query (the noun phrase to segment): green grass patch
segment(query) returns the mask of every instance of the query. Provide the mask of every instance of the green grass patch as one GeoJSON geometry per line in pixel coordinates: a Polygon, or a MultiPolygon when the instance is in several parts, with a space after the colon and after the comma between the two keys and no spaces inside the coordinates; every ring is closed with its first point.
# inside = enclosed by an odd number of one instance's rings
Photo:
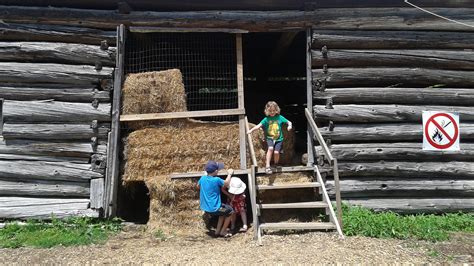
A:
{"type": "Polygon", "coordinates": [[[71,246],[86,245],[94,243],[104,243],[110,235],[121,230],[121,219],[106,220],[93,218],[76,217],[61,220],[53,218],[51,222],[45,222],[34,220],[27,221],[26,224],[9,223],[2,229],[0,229],[0,247],[5,248],[33,247],[42,248],[48,248],[59,245],[66,246],[71,246]]]}
{"type": "Polygon", "coordinates": [[[376,213],[366,208],[343,205],[344,234],[349,236],[360,235],[369,237],[382,238],[413,239],[435,241],[440,241],[448,239],[450,232],[474,232],[474,214],[469,214],[461,213],[437,215],[430,214],[430,215],[421,214],[417,215],[402,215],[391,212],[376,213]]]}

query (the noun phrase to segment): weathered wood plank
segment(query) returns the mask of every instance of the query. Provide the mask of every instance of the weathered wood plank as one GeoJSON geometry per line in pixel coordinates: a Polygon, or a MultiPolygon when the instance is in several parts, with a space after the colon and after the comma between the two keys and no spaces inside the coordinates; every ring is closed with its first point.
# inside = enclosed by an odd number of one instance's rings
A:
{"type": "Polygon", "coordinates": [[[81,65],[50,64],[48,63],[32,63],[0,62],[0,82],[40,83],[83,84],[98,84],[102,78],[103,79],[111,78],[113,68],[108,67],[104,67],[100,70],[96,70],[95,66],[81,65]]]}
{"type": "Polygon", "coordinates": [[[0,179],[0,195],[5,196],[25,196],[30,197],[34,196],[45,197],[81,197],[88,198],[90,194],[90,182],[73,182],[57,181],[35,180],[12,180],[0,179]]]}
{"type": "Polygon", "coordinates": [[[474,107],[446,106],[425,106],[395,105],[334,105],[332,109],[326,109],[325,106],[316,105],[314,108],[314,115],[317,121],[328,120],[338,122],[343,122],[362,123],[371,122],[375,123],[380,122],[417,122],[422,121],[422,115],[423,111],[431,111],[435,110],[458,113],[463,122],[474,120],[474,107]]]}
{"type": "Polygon", "coordinates": [[[158,113],[140,114],[136,114],[120,115],[120,122],[135,121],[158,120],[165,119],[185,118],[202,117],[216,116],[237,115],[241,115],[245,114],[245,109],[223,109],[219,110],[215,110],[193,111],[180,112],[158,113]]]}
{"type": "MultiPolygon", "coordinates": [[[[139,26],[201,28],[235,28],[255,31],[260,30],[303,28],[309,24],[318,29],[332,29],[403,30],[430,30],[473,31],[471,28],[450,22],[422,12],[411,7],[401,8],[343,8],[321,9],[310,11],[294,11],[290,10],[282,11],[221,11],[179,12],[141,12],[133,11],[128,14],[120,14],[115,11],[78,9],[5,6],[0,6],[2,19],[6,22],[39,23],[61,25],[74,25],[94,28],[113,29],[120,24],[132,26],[139,26]]],[[[469,8],[434,8],[430,10],[446,17],[465,23],[471,23],[474,19],[474,12],[469,8]]]]}
{"type": "Polygon", "coordinates": [[[474,211],[474,198],[398,198],[375,198],[371,199],[349,199],[344,201],[351,205],[357,205],[366,207],[378,211],[392,211],[400,213],[437,213],[456,212],[461,211],[466,212],[470,212],[474,211]]]}
{"type": "Polygon", "coordinates": [[[342,177],[346,177],[350,176],[355,177],[367,177],[376,176],[397,177],[408,176],[412,177],[443,178],[453,178],[457,177],[470,178],[470,179],[474,178],[474,162],[451,162],[447,163],[443,162],[426,162],[386,161],[380,161],[378,162],[341,162],[339,165],[339,175],[342,177]]]}
{"type": "Polygon", "coordinates": [[[102,178],[104,175],[91,171],[90,164],[79,164],[64,162],[25,161],[8,161],[2,160],[0,163],[0,177],[4,179],[15,180],[33,179],[36,180],[61,180],[73,182],[84,182],[93,178],[102,178]]]}
{"type": "Polygon", "coordinates": [[[32,22],[32,24],[4,23],[0,23],[0,40],[5,41],[41,41],[54,42],[77,43],[96,45],[100,45],[101,41],[104,40],[110,45],[115,45],[116,39],[115,31],[105,31],[97,29],[81,27],[62,26],[56,25],[34,24],[38,22],[32,22]]]}
{"type": "Polygon", "coordinates": [[[4,140],[0,142],[0,153],[5,154],[31,155],[35,156],[68,157],[87,158],[88,160],[93,153],[105,154],[106,149],[105,145],[99,145],[94,149],[90,142],[68,142],[46,141],[22,140],[4,140]]]}
{"type": "Polygon", "coordinates": [[[73,44],[58,42],[0,42],[0,61],[47,63],[56,63],[80,65],[92,65],[94,66],[99,63],[104,66],[115,66],[115,49],[102,50],[99,44],[95,45],[79,44],[73,44]]]}
{"type": "Polygon", "coordinates": [[[359,88],[331,88],[327,89],[323,92],[319,91],[315,91],[314,94],[315,99],[320,100],[324,100],[331,98],[334,104],[391,104],[438,105],[453,105],[457,106],[461,105],[468,106],[474,104],[474,89],[464,88],[466,89],[450,88],[394,88],[372,87],[361,87],[359,88]]]}
{"type": "Polygon", "coordinates": [[[3,136],[6,140],[17,139],[40,140],[53,140],[57,141],[78,140],[89,140],[93,137],[97,137],[104,140],[110,130],[110,124],[99,124],[98,129],[93,129],[90,124],[16,124],[4,123],[3,136]]]}
{"type": "MultiPolygon", "coordinates": [[[[320,131],[325,139],[330,138],[333,143],[340,142],[371,141],[387,142],[402,141],[415,141],[422,142],[422,127],[421,123],[414,124],[410,123],[388,123],[386,124],[340,124],[336,125],[333,131],[329,131],[327,127],[324,128],[320,131]]],[[[461,141],[474,140],[474,123],[461,123],[460,127],[461,141]]]]}
{"type": "MultiPolygon", "coordinates": [[[[340,181],[341,193],[343,197],[351,198],[372,197],[394,197],[402,195],[405,196],[413,196],[417,197],[424,196],[446,196],[469,197],[474,197],[474,180],[466,180],[452,179],[448,180],[430,179],[405,179],[385,179],[378,178],[372,180],[366,179],[345,179],[340,181]]],[[[328,192],[331,196],[335,195],[334,181],[330,180],[326,184],[328,192]]]]}
{"type": "Polygon", "coordinates": [[[312,48],[319,51],[324,45],[329,49],[431,49],[474,49],[474,33],[466,32],[461,32],[448,31],[444,32],[440,31],[400,31],[388,30],[384,31],[336,30],[325,30],[315,29],[312,37],[313,39],[312,48]]]}
{"type": "Polygon", "coordinates": [[[363,50],[352,50],[328,49],[327,58],[319,51],[312,50],[312,64],[313,68],[322,68],[325,64],[330,67],[405,67],[416,68],[414,67],[459,70],[474,70],[474,54],[472,51],[454,50],[383,50],[379,49],[363,50]]]}
{"type": "Polygon", "coordinates": [[[52,100],[68,102],[85,102],[90,103],[96,99],[100,102],[110,102],[110,91],[100,91],[92,86],[81,87],[68,85],[68,86],[61,85],[57,86],[52,85],[45,87],[39,87],[25,85],[23,86],[17,86],[17,84],[11,84],[13,85],[4,86],[0,85],[0,98],[3,98],[7,100],[19,100],[23,101],[40,100],[52,100]]]}
{"type": "MultiPolygon", "coordinates": [[[[474,161],[474,144],[470,143],[461,143],[461,150],[457,151],[424,151],[422,148],[422,142],[416,143],[374,143],[352,144],[334,144],[329,147],[332,154],[339,162],[344,161],[378,161],[380,160],[411,161],[474,161]]],[[[322,155],[323,154],[321,146],[316,146],[315,148],[318,155],[322,155]]]]}
{"type": "Polygon", "coordinates": [[[104,182],[104,178],[99,178],[91,180],[90,187],[90,208],[94,209],[98,209],[103,208],[104,198],[104,190],[105,186],[104,182]]]}
{"type": "Polygon", "coordinates": [[[89,158],[71,157],[58,157],[48,156],[28,155],[8,154],[4,154],[0,153],[0,160],[18,160],[33,161],[37,161],[58,162],[65,162],[78,163],[85,164],[89,163],[89,158]]]}
{"type": "Polygon", "coordinates": [[[111,103],[101,103],[96,109],[92,104],[86,103],[57,102],[55,101],[19,101],[5,100],[3,108],[4,123],[15,122],[67,122],[71,123],[76,122],[92,122],[92,120],[105,121],[110,121],[111,103]]]}
{"type": "Polygon", "coordinates": [[[7,219],[49,219],[53,216],[56,218],[62,218],[72,216],[79,216],[98,217],[98,212],[88,209],[89,199],[47,198],[14,197],[0,197],[0,217],[7,219]]]}
{"type": "Polygon", "coordinates": [[[422,68],[329,68],[328,74],[324,74],[322,69],[313,70],[313,81],[318,82],[326,80],[326,87],[354,87],[371,86],[375,87],[386,86],[402,86],[407,87],[412,86],[419,87],[425,87],[437,85],[442,85],[446,87],[474,87],[474,76],[472,71],[426,69],[422,68]]]}

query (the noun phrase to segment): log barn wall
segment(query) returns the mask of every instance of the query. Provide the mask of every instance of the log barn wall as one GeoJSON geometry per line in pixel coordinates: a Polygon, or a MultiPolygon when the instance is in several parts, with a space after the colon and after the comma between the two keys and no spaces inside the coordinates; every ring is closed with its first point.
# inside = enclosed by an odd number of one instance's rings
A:
{"type": "MultiPolygon", "coordinates": [[[[404,212],[474,211],[473,179],[474,125],[472,108],[474,104],[474,62],[472,50],[474,46],[474,28],[452,23],[391,0],[383,2],[370,0],[358,1],[298,1],[289,6],[288,1],[273,1],[274,5],[255,6],[255,1],[245,1],[245,6],[228,0],[220,6],[213,1],[204,1],[202,5],[187,7],[178,3],[143,1],[143,5],[124,10],[113,0],[101,3],[92,1],[43,1],[44,7],[33,6],[35,1],[27,1],[19,8],[17,1],[0,1],[0,98],[5,98],[2,139],[0,146],[0,218],[48,218],[52,213],[60,217],[77,214],[98,215],[97,209],[102,207],[100,197],[104,179],[104,161],[107,157],[107,134],[110,130],[110,100],[117,26],[198,29],[206,28],[243,30],[252,32],[291,31],[313,27],[312,59],[315,111],[317,121],[340,163],[343,199],[379,210],[392,210],[404,212]],[[440,108],[461,113],[461,152],[426,153],[421,151],[421,110],[440,108]],[[328,97],[332,99],[333,109],[325,108],[328,97]]],[[[439,14],[464,23],[474,24],[474,6],[468,1],[431,1],[419,0],[419,4],[439,14]]]]}
{"type": "MultiPolygon", "coordinates": [[[[339,162],[341,193],[344,201],[378,210],[388,210],[405,213],[421,212],[434,213],[463,211],[470,212],[474,210],[474,118],[474,46],[472,28],[460,28],[454,23],[435,29],[421,20],[413,25],[392,24],[388,21],[383,24],[363,24],[360,28],[332,26],[333,30],[322,30],[317,26],[313,26],[312,62],[314,101],[314,114],[325,138],[330,140],[330,149],[339,162]],[[422,114],[424,110],[455,112],[460,115],[461,151],[441,152],[422,150],[422,114]]],[[[328,176],[329,191],[334,193],[333,180],[328,176]]],[[[317,153],[322,154],[320,147],[316,147],[317,153]]]]}
{"type": "Polygon", "coordinates": [[[49,25],[45,23],[25,22],[27,23],[1,23],[0,28],[0,98],[4,98],[3,109],[3,128],[0,140],[0,219],[26,219],[30,218],[47,219],[53,215],[58,218],[74,215],[99,216],[104,203],[103,199],[107,135],[110,130],[111,89],[112,75],[115,64],[115,31],[94,29],[67,25],[49,25]]]}

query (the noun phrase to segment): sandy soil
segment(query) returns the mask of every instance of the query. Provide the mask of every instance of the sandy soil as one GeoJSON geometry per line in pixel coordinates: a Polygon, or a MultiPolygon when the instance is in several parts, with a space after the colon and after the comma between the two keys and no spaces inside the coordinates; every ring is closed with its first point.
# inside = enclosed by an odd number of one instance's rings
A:
{"type": "Polygon", "coordinates": [[[284,235],[264,235],[263,240],[263,246],[258,246],[253,240],[251,232],[237,234],[230,238],[214,238],[205,234],[185,237],[156,235],[146,232],[142,226],[127,226],[124,231],[112,237],[106,244],[75,247],[57,247],[49,249],[34,249],[30,248],[10,249],[0,249],[0,264],[7,265],[14,263],[23,265],[32,264],[113,264],[119,263],[144,264],[199,264],[203,263],[220,264],[226,263],[237,264],[254,264],[269,263],[273,264],[330,263],[423,263],[474,263],[474,234],[467,234],[457,235],[451,240],[447,242],[432,243],[421,241],[410,241],[376,239],[361,237],[348,237],[343,241],[333,233],[311,233],[284,235]]]}

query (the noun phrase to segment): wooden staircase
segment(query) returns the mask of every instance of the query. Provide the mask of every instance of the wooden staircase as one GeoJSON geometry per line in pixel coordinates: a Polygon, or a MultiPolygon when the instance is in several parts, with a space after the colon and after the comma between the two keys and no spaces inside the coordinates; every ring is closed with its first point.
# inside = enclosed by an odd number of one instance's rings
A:
{"type": "MultiPolygon", "coordinates": [[[[335,213],[326,190],[325,184],[320,171],[315,165],[278,168],[273,174],[277,173],[305,172],[311,174],[313,180],[306,182],[282,184],[271,184],[265,185],[259,184],[258,179],[265,175],[264,169],[257,169],[255,155],[253,145],[251,138],[247,138],[252,159],[252,166],[248,174],[249,187],[253,216],[253,220],[254,236],[257,240],[259,244],[262,244],[262,233],[266,230],[336,230],[341,237],[344,238],[340,224],[341,215],[339,212],[339,220],[335,213]],[[304,209],[313,210],[315,214],[319,211],[324,213],[325,216],[329,217],[329,221],[321,222],[263,222],[261,218],[266,210],[280,210],[283,212],[294,209],[304,209]],[[258,198],[259,192],[269,190],[275,191],[304,189],[313,189],[321,200],[302,202],[268,203],[263,202],[258,198]]],[[[323,140],[321,146],[325,146],[329,156],[326,157],[334,167],[334,171],[337,171],[337,161],[329,155],[329,150],[323,140]]],[[[313,132],[316,131],[316,138],[319,132],[313,120],[314,125],[310,125],[313,132]]],[[[336,197],[339,201],[337,205],[340,211],[340,195],[336,197]]],[[[339,193],[338,186],[336,189],[336,195],[339,193]]],[[[247,132],[248,130],[248,123],[246,119],[247,132]]],[[[338,180],[336,180],[336,186],[338,185],[338,180]]]]}

